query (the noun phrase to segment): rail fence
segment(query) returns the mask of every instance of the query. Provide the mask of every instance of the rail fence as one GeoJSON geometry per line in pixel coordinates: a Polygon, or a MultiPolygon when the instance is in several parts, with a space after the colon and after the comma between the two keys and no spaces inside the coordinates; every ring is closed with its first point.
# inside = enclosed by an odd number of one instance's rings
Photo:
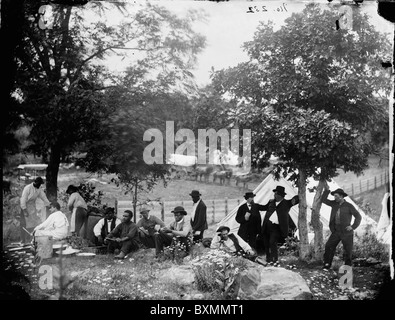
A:
{"type": "Polygon", "coordinates": [[[366,179],[362,179],[355,183],[341,185],[341,186],[345,192],[352,196],[358,195],[362,193],[367,191],[376,189],[381,186],[383,185],[387,185],[389,182],[389,173],[388,171],[384,171],[379,175],[366,179]]]}
{"type": "MultiPolygon", "coordinates": [[[[218,223],[235,207],[239,205],[242,199],[230,199],[226,198],[224,199],[219,199],[211,200],[203,199],[203,200],[207,207],[207,222],[210,224],[218,223]]],[[[189,215],[192,210],[193,204],[192,200],[185,200],[183,201],[166,201],[162,202],[158,201],[154,201],[150,202],[151,209],[150,213],[162,219],[166,223],[170,223],[174,219],[171,211],[177,206],[183,206],[189,215]]],[[[375,189],[383,185],[386,185],[389,181],[388,171],[386,171],[381,174],[368,179],[361,180],[357,183],[353,183],[346,185],[340,185],[343,190],[351,196],[354,196],[367,191],[375,189]]],[[[115,200],[115,207],[117,211],[117,216],[121,217],[124,210],[133,210],[133,206],[132,201],[126,200],[115,200]]],[[[141,216],[137,213],[136,222],[139,218],[141,216]]]]}

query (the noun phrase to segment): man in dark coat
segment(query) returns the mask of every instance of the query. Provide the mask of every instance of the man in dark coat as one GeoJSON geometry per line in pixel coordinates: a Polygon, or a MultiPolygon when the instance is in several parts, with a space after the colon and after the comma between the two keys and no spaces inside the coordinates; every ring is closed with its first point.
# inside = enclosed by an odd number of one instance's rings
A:
{"type": "Polygon", "coordinates": [[[337,189],[330,193],[334,196],[335,200],[328,200],[327,198],[330,192],[328,185],[326,185],[322,197],[322,202],[332,208],[330,217],[329,226],[331,234],[325,246],[324,261],[324,269],[330,269],[336,248],[340,241],[343,243],[344,255],[345,264],[351,266],[352,262],[353,236],[353,232],[360,224],[362,218],[360,214],[353,205],[349,203],[344,199],[348,195],[341,189],[337,189]],[[351,226],[351,220],[354,216],[354,222],[351,226]]]}
{"type": "Polygon", "coordinates": [[[106,238],[105,240],[108,241],[108,252],[111,253],[115,252],[115,250],[120,250],[119,254],[113,257],[116,259],[124,259],[129,252],[136,251],[139,249],[141,245],[138,233],[138,229],[135,223],[131,220],[133,216],[133,212],[129,210],[125,210],[123,215],[122,222],[117,226],[115,228],[106,238]]]}
{"type": "Polygon", "coordinates": [[[256,195],[252,192],[246,192],[244,196],[247,202],[239,207],[236,216],[236,220],[240,225],[238,232],[238,235],[246,242],[255,250],[257,250],[256,242],[257,236],[261,231],[261,219],[260,212],[265,210],[264,206],[254,203],[253,199],[256,195]]]}
{"type": "Polygon", "coordinates": [[[204,230],[208,229],[207,218],[207,208],[204,202],[200,199],[201,193],[197,190],[193,190],[190,194],[192,198],[193,202],[193,207],[191,213],[191,220],[190,220],[193,236],[193,242],[200,242],[203,238],[204,230]]]}
{"type": "Polygon", "coordinates": [[[291,200],[284,199],[285,195],[285,188],[281,186],[278,186],[273,190],[274,194],[274,199],[271,199],[266,205],[262,206],[264,211],[266,212],[262,226],[262,237],[264,242],[266,257],[266,262],[270,264],[278,265],[278,254],[277,245],[280,239],[288,237],[289,221],[289,212],[291,207],[299,203],[299,199],[298,196],[294,196],[291,200]]]}

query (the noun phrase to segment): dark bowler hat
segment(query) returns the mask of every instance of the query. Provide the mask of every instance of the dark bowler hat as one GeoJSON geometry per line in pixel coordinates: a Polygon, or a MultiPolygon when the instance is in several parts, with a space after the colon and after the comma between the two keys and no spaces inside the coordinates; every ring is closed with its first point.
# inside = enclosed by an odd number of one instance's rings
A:
{"type": "Polygon", "coordinates": [[[170,212],[175,213],[182,213],[183,215],[187,215],[187,213],[183,207],[182,206],[178,206],[176,207],[175,207],[173,211],[170,212]]]}
{"type": "Polygon", "coordinates": [[[336,193],[344,197],[346,197],[349,195],[347,194],[343,191],[344,190],[339,188],[334,191],[330,193],[332,194],[330,195],[334,195],[336,193]]]}
{"type": "Polygon", "coordinates": [[[201,196],[200,192],[197,190],[192,190],[192,193],[191,191],[190,196],[194,197],[195,196],[201,196]]]}
{"type": "Polygon", "coordinates": [[[252,198],[250,197],[254,197],[257,195],[252,192],[246,192],[244,196],[245,199],[252,198]]]}
{"type": "Polygon", "coordinates": [[[226,231],[230,232],[230,228],[226,226],[220,226],[217,230],[217,232],[221,232],[225,230],[228,230],[226,231]]]}
{"type": "Polygon", "coordinates": [[[279,195],[284,196],[286,195],[285,190],[286,189],[282,186],[276,186],[276,189],[273,190],[273,192],[277,192],[279,195]]]}

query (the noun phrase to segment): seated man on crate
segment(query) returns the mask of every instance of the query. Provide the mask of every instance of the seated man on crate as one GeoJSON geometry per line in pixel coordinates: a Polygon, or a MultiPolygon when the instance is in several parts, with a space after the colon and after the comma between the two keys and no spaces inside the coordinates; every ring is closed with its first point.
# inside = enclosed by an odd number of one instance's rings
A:
{"type": "Polygon", "coordinates": [[[117,226],[121,223],[121,220],[116,217],[114,208],[108,207],[105,211],[104,218],[100,219],[94,227],[93,230],[95,237],[95,242],[96,246],[100,246],[106,243],[104,239],[108,236],[108,234],[112,232],[115,228],[117,226]]]}
{"type": "Polygon", "coordinates": [[[143,245],[148,248],[156,248],[155,244],[154,235],[156,232],[156,225],[162,228],[165,227],[165,223],[162,220],[155,216],[150,214],[150,210],[146,205],[142,205],[140,209],[140,213],[142,217],[137,223],[137,226],[139,230],[139,234],[140,240],[143,245]]]}
{"type": "Polygon", "coordinates": [[[225,251],[233,255],[241,255],[250,260],[256,261],[257,254],[253,248],[238,235],[230,232],[230,228],[226,226],[222,226],[217,229],[217,235],[213,239],[210,246],[211,249],[220,249],[225,251]]]}
{"type": "Polygon", "coordinates": [[[158,232],[154,234],[154,238],[156,249],[156,258],[160,258],[159,257],[163,250],[164,246],[169,246],[178,243],[186,247],[186,251],[188,254],[191,243],[192,237],[192,230],[190,222],[184,218],[187,214],[187,213],[182,206],[178,206],[172,211],[171,211],[174,215],[175,220],[167,227],[161,228],[158,232]]]}
{"type": "Polygon", "coordinates": [[[52,236],[53,240],[61,240],[67,237],[69,224],[68,220],[66,216],[60,209],[60,204],[55,201],[50,204],[50,214],[46,220],[42,223],[34,228],[33,234],[36,236],[52,236]]]}
{"type": "Polygon", "coordinates": [[[113,257],[116,259],[125,259],[126,255],[133,251],[137,251],[141,245],[138,234],[138,229],[135,223],[131,221],[133,216],[133,212],[129,210],[125,210],[123,214],[122,222],[112,231],[108,235],[105,239],[108,243],[108,253],[115,253],[120,250],[119,254],[113,257]]]}

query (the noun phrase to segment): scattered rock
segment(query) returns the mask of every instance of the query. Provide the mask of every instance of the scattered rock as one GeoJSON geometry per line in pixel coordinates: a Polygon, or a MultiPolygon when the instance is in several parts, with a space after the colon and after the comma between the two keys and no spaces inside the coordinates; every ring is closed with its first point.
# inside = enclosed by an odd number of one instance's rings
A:
{"type": "Polygon", "coordinates": [[[265,267],[255,265],[240,273],[240,287],[238,295],[241,299],[250,300],[312,300],[312,294],[304,279],[297,273],[283,268],[269,267],[265,267]]]}

